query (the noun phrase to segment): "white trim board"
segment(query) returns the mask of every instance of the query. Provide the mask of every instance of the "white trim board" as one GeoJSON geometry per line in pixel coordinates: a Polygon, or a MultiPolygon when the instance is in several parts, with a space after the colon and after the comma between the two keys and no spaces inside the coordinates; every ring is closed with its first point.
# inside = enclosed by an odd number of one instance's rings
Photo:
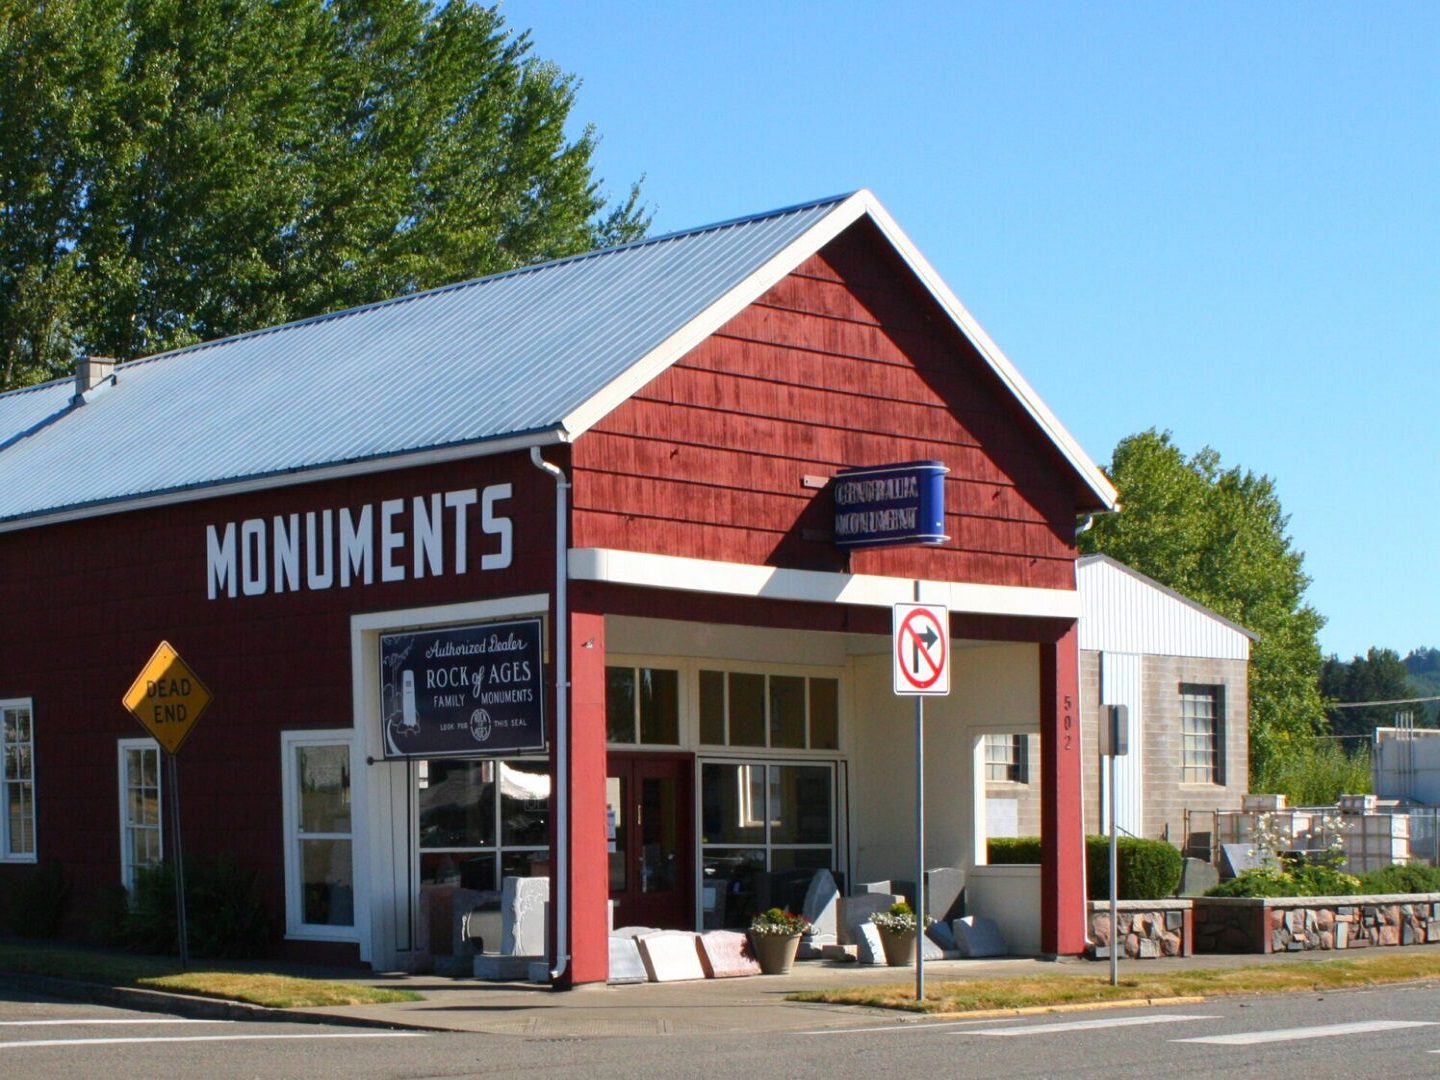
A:
{"type": "MultiPolygon", "coordinates": [[[[883,607],[915,601],[914,579],[780,568],[599,548],[577,548],[569,550],[568,567],[570,579],[756,598],[883,607]]],[[[926,580],[920,583],[920,597],[924,603],[944,604],[953,613],[1079,619],[1080,599],[1075,591],[926,580]]]]}

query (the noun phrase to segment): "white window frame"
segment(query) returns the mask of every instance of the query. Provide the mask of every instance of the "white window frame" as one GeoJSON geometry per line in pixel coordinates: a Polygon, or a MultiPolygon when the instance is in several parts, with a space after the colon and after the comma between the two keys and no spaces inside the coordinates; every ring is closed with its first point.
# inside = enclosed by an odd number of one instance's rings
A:
{"type": "MultiPolygon", "coordinates": [[[[6,757],[0,757],[0,863],[36,863],[38,859],[38,817],[36,806],[35,716],[32,698],[0,699],[0,713],[11,710],[22,710],[28,715],[29,737],[27,744],[29,755],[29,777],[23,779],[9,777],[6,757]],[[31,844],[29,851],[11,852],[12,838],[10,834],[10,787],[17,784],[23,791],[28,789],[28,810],[31,844]]],[[[4,755],[5,746],[0,745],[0,755],[4,755]]],[[[22,795],[22,807],[26,803],[22,795]]],[[[0,740],[4,730],[0,729],[0,740]]]]}
{"type": "Polygon", "coordinates": [[[366,763],[359,751],[359,741],[352,729],[281,731],[281,757],[285,869],[286,937],[293,940],[361,941],[363,927],[368,925],[368,914],[364,909],[364,816],[361,780],[366,763]],[[296,750],[309,746],[344,746],[349,754],[351,785],[350,829],[348,833],[305,834],[304,839],[348,839],[351,845],[352,925],[346,926],[304,923],[304,908],[298,780],[295,762],[296,750]]]}
{"type": "Polygon", "coordinates": [[[117,780],[119,804],[119,827],[121,882],[133,897],[135,888],[135,875],[140,866],[134,862],[132,848],[128,842],[131,828],[149,828],[145,825],[131,823],[129,816],[129,777],[127,769],[127,755],[130,750],[153,751],[156,756],[156,787],[160,810],[156,831],[159,837],[159,848],[163,862],[165,849],[165,820],[164,801],[166,793],[164,773],[165,763],[158,743],[149,737],[117,739],[117,780]]]}

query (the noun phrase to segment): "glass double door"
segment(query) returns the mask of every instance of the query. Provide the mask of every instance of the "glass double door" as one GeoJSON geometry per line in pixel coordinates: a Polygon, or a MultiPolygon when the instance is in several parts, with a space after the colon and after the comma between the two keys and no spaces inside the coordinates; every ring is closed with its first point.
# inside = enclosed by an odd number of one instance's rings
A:
{"type": "Polygon", "coordinates": [[[627,754],[609,753],[606,787],[606,826],[611,900],[615,902],[615,925],[683,929],[694,929],[694,758],[689,755],[659,754],[627,754]]]}

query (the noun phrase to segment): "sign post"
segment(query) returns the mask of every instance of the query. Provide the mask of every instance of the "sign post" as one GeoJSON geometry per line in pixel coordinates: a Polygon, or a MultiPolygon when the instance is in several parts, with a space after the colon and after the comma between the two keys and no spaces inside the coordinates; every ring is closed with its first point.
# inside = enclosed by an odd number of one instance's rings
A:
{"type": "Polygon", "coordinates": [[[188,968],[188,942],[178,786],[177,754],[179,749],[212,699],[209,691],[169,643],[163,640],[122,699],[123,704],[165,751],[167,762],[167,783],[170,793],[172,846],[176,893],[177,936],[182,970],[188,968]]]}
{"type": "Polygon", "coordinates": [[[912,696],[915,700],[916,872],[915,887],[917,931],[916,954],[916,999],[921,1002],[925,996],[924,969],[924,938],[926,927],[925,865],[924,852],[924,723],[923,700],[925,696],[941,696],[949,694],[949,618],[946,606],[919,604],[919,581],[915,585],[916,604],[894,604],[892,655],[894,693],[899,696],[912,696]]]}
{"type": "Polygon", "coordinates": [[[1101,726],[1102,753],[1108,757],[1109,804],[1109,900],[1110,934],[1109,958],[1110,964],[1110,985],[1118,986],[1118,944],[1117,919],[1118,915],[1117,800],[1116,786],[1117,768],[1117,756],[1128,755],[1128,705],[1106,705],[1104,719],[1101,726]]]}

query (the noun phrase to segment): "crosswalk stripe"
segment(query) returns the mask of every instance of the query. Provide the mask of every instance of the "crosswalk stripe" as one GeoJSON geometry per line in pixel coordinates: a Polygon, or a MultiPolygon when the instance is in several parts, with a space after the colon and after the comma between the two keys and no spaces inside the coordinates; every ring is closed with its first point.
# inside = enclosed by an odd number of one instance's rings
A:
{"type": "Polygon", "coordinates": [[[1169,1040],[1178,1043],[1194,1043],[1220,1045],[1246,1045],[1370,1033],[1425,1026],[1432,1026],[1438,1022],[1425,1021],[1377,1020],[1270,1030],[1169,1040]]]}
{"type": "Polygon", "coordinates": [[[0,1050],[9,1050],[66,1046],[247,1041],[263,1041],[309,1039],[344,1039],[421,1037],[428,1033],[413,1031],[373,1031],[338,1033],[288,1033],[233,1035],[131,1037],[28,1040],[0,1042],[0,1050]]]}
{"type": "Polygon", "coordinates": [[[1185,1014],[1149,1014],[1140,1016],[1104,1018],[1080,1021],[1038,1024],[989,1030],[957,1032],[951,1034],[1003,1037],[1034,1034],[1058,1033],[1119,1027],[1218,1019],[1218,1016],[1185,1014]]]}
{"type": "Polygon", "coordinates": [[[0,1028],[88,1027],[93,1027],[97,1024],[233,1024],[234,1020],[192,1020],[182,1017],[144,1017],[122,1020],[112,1017],[77,1017],[72,1020],[0,1020],[0,1028]]]}

